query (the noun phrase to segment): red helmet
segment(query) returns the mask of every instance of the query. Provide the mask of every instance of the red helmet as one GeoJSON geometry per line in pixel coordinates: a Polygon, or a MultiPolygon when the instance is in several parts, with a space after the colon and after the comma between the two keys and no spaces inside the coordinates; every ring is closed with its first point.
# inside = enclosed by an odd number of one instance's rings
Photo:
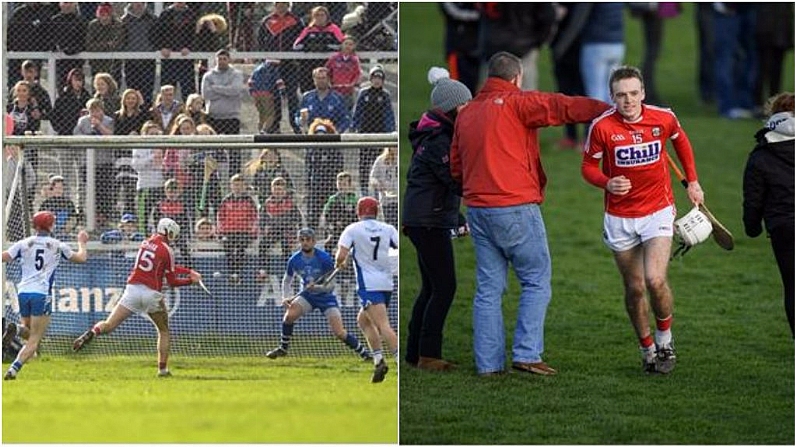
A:
{"type": "Polygon", "coordinates": [[[357,205],[357,216],[361,218],[362,217],[375,217],[378,215],[379,203],[376,199],[372,197],[367,196],[359,199],[357,205]]]}
{"type": "Polygon", "coordinates": [[[47,211],[40,211],[35,213],[32,219],[32,225],[36,231],[40,231],[51,232],[55,223],[56,217],[53,212],[47,211]]]}

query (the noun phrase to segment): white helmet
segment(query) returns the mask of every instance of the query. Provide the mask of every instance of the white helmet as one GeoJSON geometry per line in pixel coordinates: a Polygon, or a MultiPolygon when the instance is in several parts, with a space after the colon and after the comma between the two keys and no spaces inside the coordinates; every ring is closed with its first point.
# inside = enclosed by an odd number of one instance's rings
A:
{"type": "Polygon", "coordinates": [[[708,239],[712,232],[713,228],[711,223],[707,217],[696,206],[684,216],[674,222],[675,233],[680,237],[686,246],[691,247],[708,239]]]}
{"type": "Polygon", "coordinates": [[[178,237],[180,232],[180,228],[178,224],[173,220],[169,218],[163,218],[158,222],[157,229],[157,233],[164,235],[171,241],[175,241],[178,237]]]}

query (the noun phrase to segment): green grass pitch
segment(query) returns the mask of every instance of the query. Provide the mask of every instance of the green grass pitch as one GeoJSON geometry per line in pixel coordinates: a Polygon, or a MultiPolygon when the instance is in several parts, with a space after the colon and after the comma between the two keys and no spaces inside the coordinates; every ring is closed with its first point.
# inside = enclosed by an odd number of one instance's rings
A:
{"type": "MultiPolygon", "coordinates": [[[[473,252],[470,240],[455,241],[458,292],[445,327],[445,357],[462,365],[455,373],[442,374],[419,371],[404,365],[400,378],[400,443],[414,444],[795,444],[795,375],[793,343],[784,313],[780,280],[768,239],[744,237],[742,223],[742,172],[760,121],[728,121],[718,118],[715,108],[699,104],[696,87],[697,52],[692,3],[684,4],[684,15],[667,21],[657,77],[660,96],[672,106],[693,143],[700,178],[710,210],[735,234],[736,248],[728,253],[710,241],[693,249],[684,259],[671,263],[669,276],[675,297],[674,335],[680,362],[671,376],[645,377],[641,372],[637,343],[624,310],[620,277],[602,240],[602,193],[580,178],[580,153],[555,149],[555,142],[564,135],[560,127],[542,130],[542,159],[549,179],[546,201],[542,208],[548,232],[553,265],[553,296],[547,313],[545,360],[560,372],[555,378],[513,374],[487,379],[477,377],[473,368],[471,307],[475,285],[473,252]]],[[[444,65],[442,21],[436,4],[401,4],[400,80],[401,180],[405,179],[411,153],[405,134],[409,124],[429,106],[430,87],[425,76],[430,65],[444,65]]],[[[401,329],[405,329],[420,281],[412,244],[405,238],[401,239],[401,329]]],[[[627,64],[640,65],[643,44],[638,21],[626,17],[627,64]]],[[[518,287],[513,274],[503,303],[509,347],[515,323],[518,287]]],[[[554,91],[549,52],[544,48],[539,58],[540,90],[554,91]]],[[[790,51],[782,84],[793,90],[793,59],[790,51]]],[[[672,179],[680,212],[689,209],[683,189],[672,179]]]]}
{"type": "Polygon", "coordinates": [[[27,364],[16,381],[2,383],[2,443],[350,443],[391,444],[397,443],[397,379],[393,369],[382,384],[370,384],[372,365],[353,356],[342,356],[330,359],[284,358],[273,361],[266,358],[196,358],[174,357],[171,362],[172,378],[156,378],[155,353],[150,357],[106,357],[76,358],[72,356],[41,357],[27,364]]]}

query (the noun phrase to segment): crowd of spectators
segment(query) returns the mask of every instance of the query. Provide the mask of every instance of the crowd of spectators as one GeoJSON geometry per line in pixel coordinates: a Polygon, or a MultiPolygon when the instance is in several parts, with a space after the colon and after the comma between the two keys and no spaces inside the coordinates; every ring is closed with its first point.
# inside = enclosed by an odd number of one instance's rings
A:
{"type": "MultiPolygon", "coordinates": [[[[536,89],[535,73],[538,48],[549,44],[553,65],[553,73],[559,92],[571,95],[583,95],[607,101],[607,77],[610,71],[625,62],[625,17],[640,21],[643,38],[642,68],[646,89],[646,101],[651,104],[666,106],[666,93],[657,87],[657,62],[662,54],[665,23],[681,15],[683,4],[674,2],[542,3],[482,3],[442,2],[439,7],[445,19],[445,51],[451,73],[475,93],[484,78],[483,63],[495,50],[507,50],[522,59],[525,77],[522,88],[536,89]]],[[[781,90],[782,64],[788,51],[793,49],[793,3],[741,3],[707,2],[694,4],[698,45],[692,61],[698,68],[693,90],[704,105],[712,107],[725,119],[760,118],[766,98],[781,90]]],[[[559,144],[564,148],[577,148],[585,137],[573,125],[566,128],[565,137],[559,144]]]]}
{"type": "MultiPolygon", "coordinates": [[[[292,132],[312,134],[344,132],[385,133],[396,131],[392,98],[384,85],[386,71],[380,64],[365,72],[356,52],[359,37],[345,33],[343,29],[364,31],[363,7],[349,9],[346,3],[319,3],[311,6],[278,1],[255,23],[259,3],[209,4],[174,2],[155,15],[151,3],[130,3],[122,7],[109,3],[18,4],[10,6],[8,51],[54,52],[77,57],[83,52],[160,52],[160,70],[154,59],[56,59],[56,91],[52,97],[39,77],[43,60],[9,60],[7,114],[14,136],[47,131],[44,120],[56,135],[204,135],[241,133],[242,103],[251,100],[258,110],[257,133],[280,133],[284,121],[292,132]],[[283,52],[326,52],[328,58],[234,61],[229,50],[283,52]],[[170,56],[199,51],[215,53],[214,63],[170,56]],[[249,78],[237,64],[252,63],[255,69],[249,78]],[[29,40],[19,38],[18,32],[28,33],[38,30],[29,40]],[[289,116],[282,116],[284,102],[289,116]]],[[[70,241],[85,224],[86,193],[93,189],[96,209],[94,225],[102,243],[115,244],[134,241],[148,233],[162,216],[174,219],[184,230],[176,246],[179,256],[189,256],[196,242],[222,245],[226,252],[232,282],[239,280],[246,249],[257,252],[264,265],[295,250],[295,230],[308,225],[327,235],[326,242],[335,240],[342,227],[356,220],[355,211],[342,220],[332,206],[341,186],[354,202],[361,194],[372,194],[387,202],[397,190],[396,175],[388,175],[376,160],[383,148],[360,149],[359,186],[345,169],[342,150],[306,147],[304,156],[285,165],[279,148],[267,148],[249,159],[247,151],[180,147],[168,148],[94,148],[90,146],[56,151],[60,170],[54,174],[40,171],[36,148],[25,148],[28,209],[48,209],[56,213],[58,238],[70,241]],[[87,185],[87,153],[96,165],[94,185],[87,185]],[[44,187],[37,189],[40,177],[47,176],[44,187]]],[[[9,241],[21,238],[25,229],[8,226],[9,241]]],[[[383,215],[396,222],[387,204],[383,215]]],[[[12,151],[6,151],[8,161],[13,163],[12,151]]]]}

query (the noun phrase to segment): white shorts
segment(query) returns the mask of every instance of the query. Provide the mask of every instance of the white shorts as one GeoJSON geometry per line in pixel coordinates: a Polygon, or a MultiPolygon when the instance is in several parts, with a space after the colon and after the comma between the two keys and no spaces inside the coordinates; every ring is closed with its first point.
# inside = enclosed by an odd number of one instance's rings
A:
{"type": "Polygon", "coordinates": [[[146,286],[139,284],[128,284],[125,289],[121,298],[118,304],[123,306],[133,312],[147,314],[162,311],[166,313],[167,309],[165,302],[164,295],[160,292],[151,289],[146,286]]]}
{"type": "Polygon", "coordinates": [[[618,252],[625,251],[656,237],[673,237],[673,225],[676,215],[675,206],[671,205],[650,215],[637,218],[627,218],[615,216],[605,213],[604,220],[604,231],[603,238],[606,245],[613,251],[618,252]]]}

